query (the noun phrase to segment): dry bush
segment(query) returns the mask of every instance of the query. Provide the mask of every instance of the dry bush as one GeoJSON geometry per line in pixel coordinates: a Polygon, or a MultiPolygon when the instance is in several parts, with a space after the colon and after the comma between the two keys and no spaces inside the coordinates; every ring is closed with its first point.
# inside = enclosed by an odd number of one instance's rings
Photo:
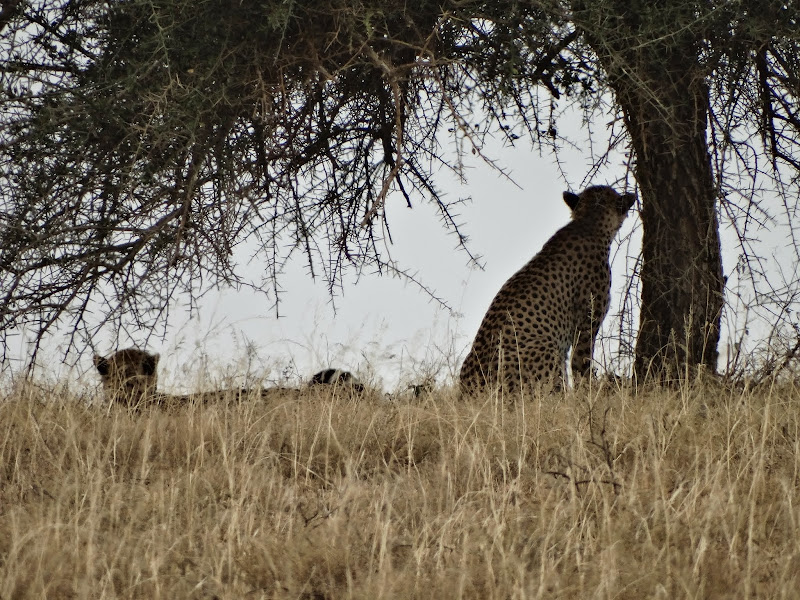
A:
{"type": "Polygon", "coordinates": [[[585,390],[509,404],[492,397],[460,402],[451,391],[441,390],[416,403],[389,405],[376,398],[356,399],[321,389],[286,394],[266,403],[256,399],[132,413],[118,407],[87,406],[84,399],[19,385],[0,404],[0,598],[101,598],[572,598],[793,597],[800,588],[800,394],[794,387],[748,392],[690,386],[673,391],[585,390]]]}

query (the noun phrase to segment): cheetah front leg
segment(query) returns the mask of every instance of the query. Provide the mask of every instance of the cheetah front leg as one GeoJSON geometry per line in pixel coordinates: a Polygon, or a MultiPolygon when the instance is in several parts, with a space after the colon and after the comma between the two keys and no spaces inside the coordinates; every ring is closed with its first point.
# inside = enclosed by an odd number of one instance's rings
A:
{"type": "MultiPolygon", "coordinates": [[[[593,375],[593,366],[592,362],[594,343],[604,317],[608,309],[610,300],[609,296],[590,294],[587,299],[587,303],[583,305],[584,316],[582,321],[578,323],[573,344],[571,362],[571,368],[574,381],[577,385],[578,378],[587,378],[593,375]]],[[[607,272],[605,287],[610,287],[610,272],[607,272]]],[[[583,312],[579,310],[578,314],[583,312]]]]}
{"type": "Polygon", "coordinates": [[[573,346],[571,360],[571,367],[574,380],[578,378],[584,378],[592,376],[593,372],[592,365],[592,361],[594,342],[600,326],[599,322],[578,329],[573,346]]]}

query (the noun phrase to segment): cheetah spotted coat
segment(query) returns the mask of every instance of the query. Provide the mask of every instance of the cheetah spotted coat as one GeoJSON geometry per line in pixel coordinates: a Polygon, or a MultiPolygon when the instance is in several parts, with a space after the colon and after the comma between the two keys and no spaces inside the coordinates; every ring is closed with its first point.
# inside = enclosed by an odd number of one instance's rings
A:
{"type": "Polygon", "coordinates": [[[503,386],[509,392],[541,382],[558,387],[566,380],[568,350],[573,349],[571,367],[575,376],[590,374],[593,344],[601,322],[608,310],[611,278],[609,263],[610,244],[636,199],[633,194],[620,194],[607,186],[592,186],[577,195],[566,191],[563,198],[572,211],[572,220],[549,239],[540,252],[505,283],[493,300],[480,326],[471,349],[462,366],[460,380],[462,391],[470,393],[503,386]]]}

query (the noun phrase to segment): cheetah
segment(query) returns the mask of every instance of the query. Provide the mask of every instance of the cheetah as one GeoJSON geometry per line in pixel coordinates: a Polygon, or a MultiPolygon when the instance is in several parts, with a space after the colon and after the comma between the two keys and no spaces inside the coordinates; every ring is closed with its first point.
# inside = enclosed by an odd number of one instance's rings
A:
{"type": "Polygon", "coordinates": [[[345,386],[349,387],[352,391],[359,393],[363,392],[365,388],[363,384],[354,376],[350,372],[332,368],[328,368],[315,374],[310,381],[310,385],[324,385],[345,386]]]}
{"type": "Polygon", "coordinates": [[[564,191],[563,198],[572,213],[572,220],[552,236],[538,253],[504,284],[493,300],[480,326],[470,351],[460,369],[461,392],[474,393],[499,386],[511,392],[539,383],[557,389],[565,385],[567,372],[571,369],[574,375],[590,376],[594,341],[609,304],[611,276],[609,262],[610,244],[636,200],[635,194],[620,194],[609,186],[592,186],[577,194],[564,191]],[[572,351],[571,365],[566,364],[570,347],[572,351]]]}
{"type": "MultiPolygon", "coordinates": [[[[186,405],[194,402],[204,404],[216,401],[241,399],[255,396],[265,400],[271,400],[296,390],[282,387],[274,387],[255,389],[245,388],[213,391],[181,395],[167,394],[157,391],[157,367],[160,355],[135,348],[130,348],[115,352],[107,358],[94,354],[93,362],[100,375],[106,400],[112,403],[118,403],[130,408],[139,409],[149,405],[169,407],[186,405]]],[[[310,381],[310,385],[318,384],[348,386],[353,392],[364,392],[364,385],[349,372],[336,369],[328,369],[315,374],[310,381]]]]}
{"type": "Polygon", "coordinates": [[[179,395],[157,392],[157,368],[159,356],[136,348],[130,348],[116,352],[107,358],[95,354],[94,364],[100,374],[106,400],[112,403],[118,403],[130,408],[138,410],[147,406],[176,407],[195,403],[206,404],[214,401],[239,399],[258,395],[263,398],[272,397],[284,388],[274,388],[250,390],[246,388],[214,391],[179,395]]]}
{"type": "Polygon", "coordinates": [[[93,358],[94,365],[101,376],[101,381],[106,399],[111,402],[116,402],[129,407],[139,406],[153,401],[156,395],[157,381],[157,368],[159,356],[136,348],[129,348],[116,352],[107,358],[95,354],[93,358]]]}

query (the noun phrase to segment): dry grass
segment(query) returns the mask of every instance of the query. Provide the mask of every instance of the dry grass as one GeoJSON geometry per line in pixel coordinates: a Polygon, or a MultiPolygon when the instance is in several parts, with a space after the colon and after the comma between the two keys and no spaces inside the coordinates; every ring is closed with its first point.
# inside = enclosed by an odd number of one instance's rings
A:
{"type": "Polygon", "coordinates": [[[795,598],[800,586],[800,393],[794,387],[754,393],[699,389],[642,393],[577,391],[563,397],[546,396],[509,406],[490,398],[461,403],[444,391],[419,402],[390,406],[374,398],[357,401],[315,390],[273,399],[130,413],[120,407],[102,408],[26,385],[0,402],[0,598],[399,598],[795,598]]]}

